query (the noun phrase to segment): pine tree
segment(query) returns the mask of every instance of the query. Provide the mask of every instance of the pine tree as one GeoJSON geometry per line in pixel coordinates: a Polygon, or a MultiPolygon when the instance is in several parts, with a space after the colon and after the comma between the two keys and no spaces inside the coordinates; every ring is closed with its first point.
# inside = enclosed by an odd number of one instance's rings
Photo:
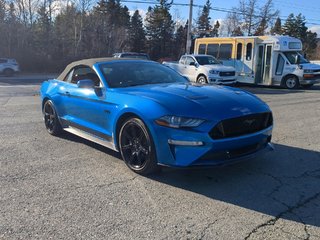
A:
{"type": "Polygon", "coordinates": [[[46,6],[41,6],[38,11],[38,13],[36,21],[34,24],[34,31],[35,43],[38,49],[37,52],[41,57],[43,57],[47,58],[48,56],[48,49],[50,37],[50,32],[51,28],[49,16],[47,11],[46,6]]]}
{"type": "Polygon", "coordinates": [[[5,0],[0,0],[0,32],[2,36],[0,38],[0,55],[2,55],[2,56],[6,54],[5,39],[4,40],[3,35],[6,31],[5,18],[6,20],[6,4],[5,0]]]}
{"type": "Polygon", "coordinates": [[[315,50],[317,47],[317,33],[311,32],[312,31],[307,31],[306,34],[306,36],[303,42],[303,47],[304,51],[307,55],[307,57],[310,56],[314,55],[315,50]]]}
{"type": "Polygon", "coordinates": [[[185,26],[182,26],[182,25],[178,28],[176,34],[175,32],[174,45],[174,51],[175,55],[174,57],[175,59],[180,57],[180,56],[186,52],[187,33],[188,23],[188,21],[185,26]]]}
{"type": "Polygon", "coordinates": [[[238,27],[237,27],[232,31],[231,35],[234,36],[244,36],[244,34],[239,25],[238,27]]]}
{"type": "Polygon", "coordinates": [[[217,20],[215,24],[211,33],[211,36],[214,37],[219,37],[219,34],[220,22],[217,20]]]}
{"type": "Polygon", "coordinates": [[[139,52],[145,51],[145,40],[146,42],[145,32],[141,15],[140,15],[138,10],[136,10],[131,18],[130,22],[129,35],[129,45],[130,51],[139,52]]]}
{"type": "Polygon", "coordinates": [[[130,16],[127,7],[121,5],[119,0],[100,0],[96,6],[93,11],[94,26],[96,29],[96,36],[98,41],[95,45],[94,52],[99,56],[109,56],[116,52],[126,50],[129,42],[128,39],[128,29],[130,25],[130,16]]]}
{"type": "Polygon", "coordinates": [[[174,24],[172,20],[172,17],[170,13],[170,9],[171,5],[167,1],[169,0],[160,0],[159,4],[153,8],[149,7],[146,18],[146,30],[150,52],[151,58],[158,59],[162,57],[167,57],[172,55],[172,48],[173,38],[174,24]]]}
{"type": "Polygon", "coordinates": [[[259,25],[254,34],[254,36],[263,36],[265,35],[265,31],[267,28],[268,27],[267,22],[265,18],[264,18],[260,21],[259,25]]]}
{"type": "Polygon", "coordinates": [[[7,44],[8,56],[12,56],[17,51],[18,41],[18,33],[19,25],[17,17],[14,3],[11,2],[9,5],[9,8],[6,21],[7,25],[7,44]]]}
{"type": "Polygon", "coordinates": [[[297,26],[295,20],[294,14],[292,13],[291,13],[286,20],[286,21],[282,27],[282,32],[284,35],[288,35],[291,36],[298,35],[296,34],[297,26]]]}
{"type": "Polygon", "coordinates": [[[210,24],[210,13],[211,5],[210,0],[207,0],[207,1],[202,10],[201,14],[198,19],[197,24],[197,33],[199,37],[210,36],[210,32],[212,28],[212,27],[210,24]]]}
{"type": "Polygon", "coordinates": [[[317,46],[316,42],[317,34],[310,31],[307,30],[309,29],[305,26],[306,22],[305,17],[300,14],[298,14],[295,18],[294,14],[290,14],[285,23],[283,26],[282,31],[284,35],[288,35],[294,37],[295,37],[301,40],[303,44],[303,51],[308,54],[311,54],[312,52],[317,46]]]}
{"type": "Polygon", "coordinates": [[[6,1],[4,0],[0,0],[0,24],[3,24],[5,20],[6,16],[6,1]]]}
{"type": "Polygon", "coordinates": [[[59,59],[59,56],[63,56],[67,59],[75,59],[75,51],[76,41],[77,29],[79,29],[79,12],[76,8],[74,4],[65,6],[67,7],[61,11],[61,13],[56,16],[54,24],[55,46],[55,57],[59,59]]]}
{"type": "Polygon", "coordinates": [[[292,35],[296,37],[304,40],[305,39],[307,35],[307,30],[309,29],[305,26],[306,24],[306,20],[304,16],[303,17],[301,13],[297,15],[295,20],[295,24],[297,27],[296,35],[292,35]]]}
{"type": "Polygon", "coordinates": [[[282,33],[281,19],[278,17],[276,20],[276,21],[273,28],[271,30],[271,35],[281,35],[282,33]]]}
{"type": "Polygon", "coordinates": [[[295,17],[294,14],[290,14],[287,19],[284,25],[283,26],[282,31],[284,35],[287,35],[301,39],[305,39],[306,37],[307,27],[305,26],[306,22],[305,17],[300,14],[295,17]]]}

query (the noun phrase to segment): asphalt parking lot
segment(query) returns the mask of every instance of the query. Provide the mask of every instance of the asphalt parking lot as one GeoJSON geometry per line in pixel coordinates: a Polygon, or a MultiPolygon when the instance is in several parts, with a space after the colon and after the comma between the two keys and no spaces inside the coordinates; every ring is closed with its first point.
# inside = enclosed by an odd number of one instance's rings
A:
{"type": "Polygon", "coordinates": [[[296,90],[292,91],[278,88],[241,87],[257,95],[269,104],[273,111],[275,120],[273,139],[276,149],[263,157],[223,168],[186,170],[166,169],[154,176],[144,177],[135,174],[126,167],[118,154],[100,146],[66,133],[61,137],[53,137],[47,134],[43,124],[38,93],[40,83],[47,77],[36,76],[14,78],[0,78],[0,239],[311,239],[320,239],[320,85],[307,90],[296,90]]]}

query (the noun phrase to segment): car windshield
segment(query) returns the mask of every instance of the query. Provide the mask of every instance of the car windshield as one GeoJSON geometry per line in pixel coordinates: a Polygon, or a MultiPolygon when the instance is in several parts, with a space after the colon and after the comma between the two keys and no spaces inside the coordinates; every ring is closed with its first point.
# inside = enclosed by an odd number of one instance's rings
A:
{"type": "Polygon", "coordinates": [[[200,65],[210,65],[219,64],[219,61],[213,57],[211,56],[197,56],[195,57],[197,61],[200,65]]]}
{"type": "Polygon", "coordinates": [[[295,52],[284,52],[285,55],[288,60],[291,64],[296,64],[296,59],[298,55],[300,59],[299,62],[300,64],[307,63],[309,63],[309,61],[302,56],[299,52],[293,51],[295,52]]]}
{"type": "Polygon", "coordinates": [[[153,84],[170,83],[186,83],[189,81],[175,71],[165,66],[158,63],[141,61],[123,61],[119,62],[114,62],[104,63],[100,64],[100,68],[110,88],[120,88],[141,85],[153,84]]]}

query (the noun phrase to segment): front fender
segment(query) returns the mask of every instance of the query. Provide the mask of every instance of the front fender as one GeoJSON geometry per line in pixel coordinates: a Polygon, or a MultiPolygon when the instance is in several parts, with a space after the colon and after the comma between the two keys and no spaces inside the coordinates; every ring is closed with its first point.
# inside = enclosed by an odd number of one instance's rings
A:
{"type": "Polygon", "coordinates": [[[122,125],[118,125],[123,121],[123,117],[130,116],[135,116],[141,119],[144,123],[148,129],[155,144],[157,145],[158,141],[156,135],[154,127],[154,121],[159,118],[165,115],[169,114],[167,110],[159,104],[156,103],[150,100],[150,101],[145,102],[145,99],[144,101],[144,105],[143,107],[139,106],[139,107],[134,105],[138,104],[132,103],[131,106],[126,106],[119,111],[116,116],[114,120],[113,133],[115,146],[118,148],[118,131],[121,126],[122,125]]]}

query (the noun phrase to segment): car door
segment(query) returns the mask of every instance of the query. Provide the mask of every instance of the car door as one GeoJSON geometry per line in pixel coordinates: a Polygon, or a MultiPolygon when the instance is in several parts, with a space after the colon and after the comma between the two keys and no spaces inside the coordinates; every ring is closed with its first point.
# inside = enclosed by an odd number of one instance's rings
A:
{"type": "Polygon", "coordinates": [[[196,81],[197,74],[197,70],[198,70],[196,66],[194,65],[196,64],[195,60],[191,57],[188,56],[186,59],[185,65],[186,71],[185,69],[186,73],[185,75],[192,81],[196,81]]]}
{"type": "Polygon", "coordinates": [[[103,83],[93,69],[87,66],[77,66],[67,76],[67,83],[64,88],[62,93],[63,97],[63,106],[65,113],[64,119],[68,125],[99,137],[109,140],[112,135],[108,130],[108,104],[105,100],[105,90],[103,83]],[[77,86],[78,81],[87,79],[94,80],[95,86],[91,88],[81,88],[77,86]]]}

